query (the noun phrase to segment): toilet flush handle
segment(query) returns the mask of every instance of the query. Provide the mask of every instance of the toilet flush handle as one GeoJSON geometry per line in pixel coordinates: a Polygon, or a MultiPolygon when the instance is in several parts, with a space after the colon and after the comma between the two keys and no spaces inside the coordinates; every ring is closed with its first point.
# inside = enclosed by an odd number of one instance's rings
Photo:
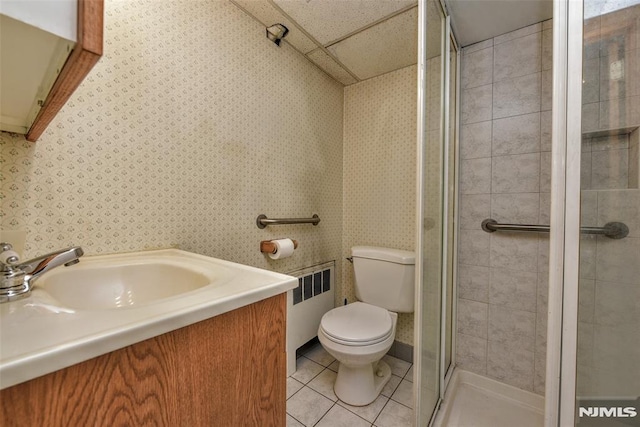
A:
{"type": "Polygon", "coordinates": [[[353,257],[346,257],[346,261],[347,260],[351,263],[353,263],[353,257]]]}

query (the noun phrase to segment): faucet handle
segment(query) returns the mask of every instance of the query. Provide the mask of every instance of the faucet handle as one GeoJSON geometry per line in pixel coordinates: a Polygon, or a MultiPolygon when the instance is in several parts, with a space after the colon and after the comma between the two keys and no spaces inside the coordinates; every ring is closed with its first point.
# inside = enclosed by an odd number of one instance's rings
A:
{"type": "Polygon", "coordinates": [[[17,264],[19,261],[19,255],[13,250],[13,246],[9,243],[3,241],[0,245],[0,264],[10,266],[17,264]]]}

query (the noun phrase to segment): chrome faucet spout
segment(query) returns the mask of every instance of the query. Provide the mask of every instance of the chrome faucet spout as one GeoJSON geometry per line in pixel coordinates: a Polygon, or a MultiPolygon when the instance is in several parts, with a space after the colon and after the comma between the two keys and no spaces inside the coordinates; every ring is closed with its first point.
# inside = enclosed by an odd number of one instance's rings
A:
{"type": "MultiPolygon", "coordinates": [[[[0,269],[2,273],[0,285],[0,302],[6,302],[11,301],[29,296],[35,280],[47,272],[59,266],[70,266],[79,262],[79,258],[85,254],[81,247],[70,247],[65,249],[59,250],[24,262],[20,262],[14,252],[11,251],[12,258],[2,257],[12,261],[4,263],[0,262],[0,269]]],[[[12,250],[11,245],[2,243],[2,247],[4,251],[12,250]]]]}
{"type": "Polygon", "coordinates": [[[33,281],[38,277],[52,269],[64,265],[73,265],[73,263],[79,262],[79,259],[84,253],[81,247],[70,247],[41,256],[24,262],[18,265],[17,268],[22,270],[26,275],[30,276],[29,280],[33,281]]]}

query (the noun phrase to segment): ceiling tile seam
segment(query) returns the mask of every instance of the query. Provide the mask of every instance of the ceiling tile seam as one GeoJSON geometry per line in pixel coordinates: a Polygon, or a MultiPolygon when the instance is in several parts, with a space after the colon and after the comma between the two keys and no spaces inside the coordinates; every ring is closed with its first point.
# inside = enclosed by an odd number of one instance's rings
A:
{"type": "MultiPolygon", "coordinates": [[[[337,78],[321,67],[312,60],[303,52],[294,45],[286,40],[287,39],[282,39],[285,43],[297,52],[306,60],[333,80],[345,87],[346,85],[338,80],[337,78]]],[[[236,2],[235,0],[229,0],[230,2],[244,13],[257,22],[262,26],[267,26],[269,25],[263,22],[236,2]]],[[[313,43],[317,43],[316,41],[312,39],[313,43]]],[[[316,50],[314,48],[310,53],[316,50]]],[[[361,80],[357,79],[357,83],[361,80]]]]}
{"type": "Polygon", "coordinates": [[[332,46],[360,33],[369,29],[390,19],[400,15],[413,9],[418,7],[417,3],[412,5],[405,7],[391,14],[377,20],[369,24],[330,42],[323,46],[327,48],[332,46]]]}
{"type": "MultiPolygon", "coordinates": [[[[272,0],[267,0],[267,2],[289,20],[320,49],[326,54],[328,55],[358,82],[362,80],[356,75],[326,48],[300,25],[298,22],[289,15],[272,0]]],[[[313,50],[306,54],[307,55],[313,52],[313,50]]]]}
{"type": "Polygon", "coordinates": [[[345,87],[351,86],[357,84],[362,83],[393,73],[397,71],[403,70],[417,65],[417,57],[416,59],[416,63],[414,63],[392,70],[373,76],[360,80],[359,82],[353,83],[349,85],[345,85],[345,87]]]}

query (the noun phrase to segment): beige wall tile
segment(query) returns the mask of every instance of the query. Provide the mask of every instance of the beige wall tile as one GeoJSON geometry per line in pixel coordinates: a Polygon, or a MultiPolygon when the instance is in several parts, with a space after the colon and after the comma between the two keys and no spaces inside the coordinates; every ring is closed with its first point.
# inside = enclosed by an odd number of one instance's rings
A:
{"type": "Polygon", "coordinates": [[[487,338],[487,316],[488,304],[469,300],[459,299],[457,309],[457,329],[459,333],[469,335],[480,338],[487,338]]]}
{"type": "Polygon", "coordinates": [[[523,76],[541,71],[542,32],[535,32],[535,33],[499,44],[494,47],[494,68],[493,81],[496,82],[502,80],[523,76]]]}
{"type": "Polygon", "coordinates": [[[499,222],[506,223],[512,223],[533,224],[538,223],[539,219],[540,203],[539,193],[511,193],[507,194],[491,194],[491,218],[499,222]]]}
{"type": "Polygon", "coordinates": [[[489,266],[490,254],[489,255],[490,241],[490,235],[483,231],[464,230],[459,233],[459,239],[458,260],[459,264],[463,264],[481,266],[489,266]]]}
{"type": "Polygon", "coordinates": [[[490,377],[525,390],[533,391],[534,363],[534,355],[533,351],[526,350],[514,343],[504,343],[489,341],[487,353],[487,375],[490,377]]]}
{"type": "Polygon", "coordinates": [[[461,96],[462,100],[461,107],[461,124],[467,124],[491,120],[492,116],[492,95],[493,85],[490,84],[473,88],[463,90],[461,96]]]}
{"type": "Polygon", "coordinates": [[[484,375],[486,375],[487,363],[487,340],[464,334],[458,332],[457,336],[456,347],[456,363],[460,368],[484,375]]]}
{"type": "Polygon", "coordinates": [[[460,264],[458,267],[458,296],[462,299],[471,300],[479,302],[489,302],[489,292],[490,274],[489,267],[475,266],[460,264]]]}
{"type": "Polygon", "coordinates": [[[468,195],[461,195],[459,200],[460,206],[460,211],[459,226],[461,230],[480,230],[482,221],[490,217],[491,215],[491,194],[470,194],[468,195]]]}
{"type": "Polygon", "coordinates": [[[493,193],[507,193],[536,192],[540,191],[540,153],[531,153],[529,154],[523,154],[493,157],[491,169],[492,173],[491,188],[493,193]]]}
{"type": "Polygon", "coordinates": [[[478,159],[461,160],[460,164],[460,194],[486,194],[491,192],[491,158],[482,158],[478,159]]]}
{"type": "MultiPolygon", "coordinates": [[[[462,128],[461,142],[460,221],[458,286],[460,298],[485,302],[488,297],[489,333],[487,340],[459,333],[458,361],[467,369],[537,393],[544,393],[544,362],[546,354],[546,299],[548,284],[549,240],[546,234],[506,233],[484,233],[475,229],[485,207],[487,196],[491,201],[491,217],[500,222],[513,223],[548,223],[550,206],[549,188],[550,162],[546,161],[551,149],[551,97],[552,39],[552,21],[548,20],[467,48],[463,51],[462,64],[478,52],[493,46],[493,83],[491,93],[491,118],[482,121],[478,118],[490,110],[482,105],[482,93],[464,93],[461,100],[462,118],[469,121],[462,128]],[[491,123],[491,145],[485,142],[491,123]],[[489,184],[484,178],[488,169],[490,173],[489,184]]],[[[595,103],[596,123],[598,127],[599,104],[595,103]]],[[[463,74],[462,86],[473,78],[463,74]]]]}
{"type": "Polygon", "coordinates": [[[493,77],[493,47],[488,48],[465,54],[462,64],[461,89],[467,89],[492,83],[493,77]]]}
{"type": "MultiPolygon", "coordinates": [[[[553,52],[552,54],[553,46],[553,31],[552,26],[544,29],[542,33],[542,51],[541,66],[542,70],[548,70],[552,69],[553,63],[553,52]]],[[[544,22],[551,22],[551,20],[544,22]]]]}
{"type": "Polygon", "coordinates": [[[498,305],[520,310],[534,312],[536,311],[537,288],[537,281],[538,277],[537,272],[527,272],[505,269],[507,268],[491,268],[489,300],[491,304],[498,305]]]}
{"type": "Polygon", "coordinates": [[[491,156],[492,144],[492,121],[484,121],[484,122],[462,125],[460,128],[460,137],[461,141],[460,145],[461,155],[461,159],[485,158],[491,156]]]}
{"type": "Polygon", "coordinates": [[[540,152],[540,137],[541,131],[540,112],[499,119],[493,120],[492,155],[496,156],[512,154],[535,153],[540,152]]]}
{"type": "Polygon", "coordinates": [[[502,80],[494,83],[493,100],[493,118],[496,119],[541,111],[541,73],[534,73],[528,75],[511,79],[502,80]]]}
{"type": "Polygon", "coordinates": [[[490,343],[510,344],[527,351],[533,352],[535,341],[535,320],[536,316],[534,312],[519,310],[496,305],[489,305],[489,323],[488,338],[490,343]]]}
{"type": "Polygon", "coordinates": [[[491,267],[497,267],[529,272],[535,272],[538,268],[537,258],[538,250],[538,235],[531,233],[525,233],[521,235],[518,233],[491,233],[490,256],[490,263],[491,267]]]}

